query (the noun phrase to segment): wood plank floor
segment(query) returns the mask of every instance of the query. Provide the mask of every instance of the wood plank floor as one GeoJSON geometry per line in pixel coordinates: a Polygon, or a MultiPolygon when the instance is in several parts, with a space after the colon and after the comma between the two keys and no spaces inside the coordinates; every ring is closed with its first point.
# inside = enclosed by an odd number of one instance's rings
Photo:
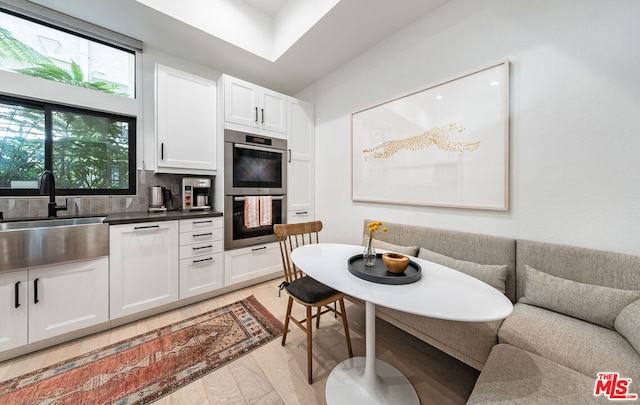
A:
{"type": "MultiPolygon", "coordinates": [[[[313,350],[314,384],[308,385],[306,381],[306,337],[300,329],[293,324],[284,348],[277,339],[260,348],[159,400],[155,404],[226,404],[250,405],[285,404],[325,404],[325,383],[331,370],[335,365],[348,357],[341,322],[325,314],[318,330],[314,329],[313,350]]],[[[422,404],[464,404],[471,393],[479,372],[437,350],[408,334],[377,318],[376,327],[376,345],[377,357],[391,364],[404,373],[415,387],[422,404]]],[[[119,327],[14,359],[0,363],[0,382],[14,377],[198,314],[253,295],[282,322],[286,309],[286,293],[278,297],[278,286],[281,280],[276,279],[119,327]]],[[[365,356],[365,319],[363,306],[347,302],[347,309],[354,356],[365,356]]],[[[304,314],[296,304],[296,314],[303,318],[304,314]]]]}

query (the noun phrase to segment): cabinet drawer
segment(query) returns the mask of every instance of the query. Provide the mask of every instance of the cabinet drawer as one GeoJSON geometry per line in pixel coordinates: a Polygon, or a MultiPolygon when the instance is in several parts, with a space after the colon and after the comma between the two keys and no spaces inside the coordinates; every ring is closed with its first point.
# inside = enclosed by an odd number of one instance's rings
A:
{"type": "Polygon", "coordinates": [[[205,229],[201,230],[193,230],[189,232],[180,232],[180,246],[183,246],[191,244],[202,243],[213,241],[222,241],[223,237],[222,229],[205,229]]]}
{"type": "Polygon", "coordinates": [[[219,241],[210,241],[208,242],[189,245],[180,246],[180,259],[185,259],[197,256],[210,254],[217,253],[221,253],[223,250],[223,243],[220,239],[219,241]]]}
{"type": "Polygon", "coordinates": [[[293,223],[297,223],[313,221],[315,217],[314,210],[291,210],[287,212],[287,223],[291,224],[293,223]]]}
{"type": "Polygon", "coordinates": [[[215,253],[217,254],[203,255],[180,260],[180,299],[182,299],[211,291],[223,287],[224,274],[223,261],[223,253],[215,253]]]}
{"type": "Polygon", "coordinates": [[[180,220],[180,232],[186,232],[198,230],[219,229],[223,228],[223,221],[222,217],[208,217],[206,218],[192,219],[184,220],[180,220]]]}

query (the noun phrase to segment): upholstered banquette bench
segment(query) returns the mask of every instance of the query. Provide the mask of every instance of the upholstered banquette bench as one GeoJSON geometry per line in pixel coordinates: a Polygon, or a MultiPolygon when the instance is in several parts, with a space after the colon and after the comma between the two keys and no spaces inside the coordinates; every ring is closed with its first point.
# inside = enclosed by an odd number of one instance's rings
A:
{"type": "MultiPolygon", "coordinates": [[[[389,231],[378,235],[374,243],[377,248],[415,256],[444,265],[476,277],[504,293],[514,304],[514,312],[506,320],[481,323],[447,321],[417,316],[381,307],[377,308],[377,316],[467,364],[481,371],[468,403],[551,403],[576,404],[610,402],[611,375],[628,384],[626,395],[640,394],[640,257],[577,247],[431,228],[419,226],[384,222],[389,231]]],[[[363,231],[365,235],[370,220],[365,220],[363,231]]]]}

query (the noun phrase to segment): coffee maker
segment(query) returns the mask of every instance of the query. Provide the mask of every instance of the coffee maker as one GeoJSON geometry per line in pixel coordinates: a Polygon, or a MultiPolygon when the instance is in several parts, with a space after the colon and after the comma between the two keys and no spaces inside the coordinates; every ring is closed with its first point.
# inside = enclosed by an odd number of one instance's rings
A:
{"type": "Polygon", "coordinates": [[[211,210],[211,205],[209,204],[211,188],[211,178],[182,178],[182,208],[184,211],[195,210],[211,210]]]}

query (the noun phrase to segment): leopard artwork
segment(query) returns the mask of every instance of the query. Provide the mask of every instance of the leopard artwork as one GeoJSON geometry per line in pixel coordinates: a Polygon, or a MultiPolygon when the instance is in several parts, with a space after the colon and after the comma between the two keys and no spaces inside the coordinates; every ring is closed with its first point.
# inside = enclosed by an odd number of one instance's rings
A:
{"type": "Polygon", "coordinates": [[[450,133],[455,131],[459,133],[465,130],[461,123],[452,122],[447,125],[432,128],[423,134],[403,139],[386,141],[369,149],[362,150],[365,161],[369,159],[387,159],[394,155],[403,149],[414,151],[434,146],[441,150],[451,152],[471,152],[476,150],[480,145],[480,141],[468,142],[454,141],[450,140],[450,133]]]}

